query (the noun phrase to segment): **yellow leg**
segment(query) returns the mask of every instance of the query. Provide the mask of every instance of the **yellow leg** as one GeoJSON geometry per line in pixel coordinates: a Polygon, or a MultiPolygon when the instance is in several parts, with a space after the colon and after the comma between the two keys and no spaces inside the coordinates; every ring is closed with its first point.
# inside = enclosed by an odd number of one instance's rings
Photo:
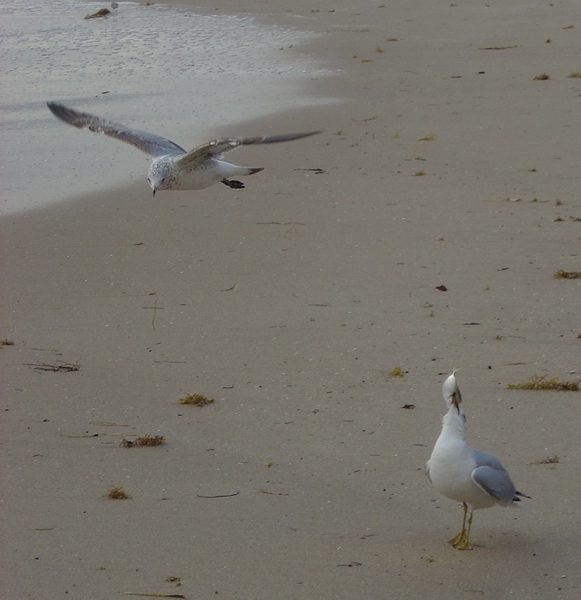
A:
{"type": "Polygon", "coordinates": [[[465,535],[466,528],[465,530],[467,511],[468,507],[464,502],[463,504],[464,512],[462,526],[461,530],[455,537],[450,540],[449,541],[450,544],[455,546],[465,535]]]}
{"type": "Polygon", "coordinates": [[[472,548],[469,542],[469,536],[472,522],[473,514],[471,511],[470,516],[468,519],[468,528],[466,528],[467,515],[468,507],[466,503],[463,503],[464,512],[463,517],[462,527],[460,532],[453,538],[448,542],[456,548],[462,550],[471,550],[472,548]]]}

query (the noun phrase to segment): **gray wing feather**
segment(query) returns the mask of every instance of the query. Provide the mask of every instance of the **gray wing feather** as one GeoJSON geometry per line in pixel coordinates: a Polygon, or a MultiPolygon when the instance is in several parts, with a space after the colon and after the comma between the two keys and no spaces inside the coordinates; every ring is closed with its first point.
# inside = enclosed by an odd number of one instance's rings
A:
{"type": "Polygon", "coordinates": [[[517,498],[515,487],[507,471],[503,468],[497,468],[490,466],[479,466],[472,472],[471,477],[475,484],[491,496],[502,502],[511,503],[517,498]]]}
{"type": "Polygon", "coordinates": [[[128,128],[123,125],[115,123],[94,115],[80,112],[55,102],[47,102],[47,106],[55,116],[66,123],[82,129],[87,128],[91,131],[104,134],[130,144],[154,158],[166,155],[176,155],[185,154],[185,150],[170,140],[150,133],[128,128]]]}
{"type": "Polygon", "coordinates": [[[284,134],[272,136],[260,136],[245,138],[222,138],[211,141],[194,148],[176,161],[178,165],[184,167],[205,161],[210,158],[221,158],[224,153],[235,149],[243,145],[265,144],[278,143],[295,140],[311,136],[320,133],[320,131],[291,134],[284,134]]]}
{"type": "Polygon", "coordinates": [[[484,451],[473,449],[473,456],[475,460],[478,467],[483,466],[487,466],[491,467],[495,469],[505,470],[499,458],[492,454],[484,451]]]}

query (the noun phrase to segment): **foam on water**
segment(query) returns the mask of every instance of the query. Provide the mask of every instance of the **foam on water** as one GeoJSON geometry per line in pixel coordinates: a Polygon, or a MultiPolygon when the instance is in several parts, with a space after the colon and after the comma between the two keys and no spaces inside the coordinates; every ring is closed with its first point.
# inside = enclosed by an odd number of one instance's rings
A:
{"type": "MultiPolygon", "coordinates": [[[[2,142],[0,214],[27,209],[82,193],[136,180],[146,190],[147,157],[136,150],[110,139],[68,128],[49,113],[44,101],[56,100],[137,128],[163,135],[188,148],[214,136],[227,125],[300,106],[333,101],[312,96],[307,82],[330,73],[320,64],[295,49],[315,38],[316,33],[267,25],[249,16],[197,14],[185,7],[124,2],[106,18],[85,20],[84,16],[108,5],[74,0],[53,0],[49,3],[30,0],[6,0],[0,7],[0,62],[2,73],[0,124],[3,132],[2,142]]],[[[242,133],[235,126],[232,133],[242,133]]]]}

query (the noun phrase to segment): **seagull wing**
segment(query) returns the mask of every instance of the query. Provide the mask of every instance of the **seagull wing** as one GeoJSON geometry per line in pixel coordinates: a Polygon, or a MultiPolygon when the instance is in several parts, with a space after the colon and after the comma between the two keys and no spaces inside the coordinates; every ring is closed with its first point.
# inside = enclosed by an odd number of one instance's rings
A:
{"type": "Polygon", "coordinates": [[[63,121],[80,129],[87,128],[91,131],[104,134],[130,144],[154,158],[166,155],[176,155],[185,154],[185,150],[170,140],[153,134],[128,128],[123,125],[115,123],[94,115],[80,112],[55,102],[47,102],[47,106],[56,117],[63,121]]]}
{"type": "Polygon", "coordinates": [[[490,453],[472,448],[473,453],[473,457],[476,463],[477,467],[484,466],[488,466],[497,469],[501,470],[505,470],[500,460],[497,456],[490,453]]]}
{"type": "Polygon", "coordinates": [[[179,167],[186,167],[201,163],[206,160],[212,158],[221,158],[223,154],[244,145],[266,144],[277,143],[295,140],[311,136],[320,133],[320,131],[313,131],[304,133],[286,134],[271,136],[261,136],[245,138],[221,138],[206,143],[195,148],[178,159],[176,162],[179,167]]]}
{"type": "Polygon", "coordinates": [[[502,502],[507,503],[511,503],[518,499],[515,487],[507,471],[503,468],[496,468],[489,466],[479,466],[472,472],[471,477],[474,483],[489,495],[502,502]]]}

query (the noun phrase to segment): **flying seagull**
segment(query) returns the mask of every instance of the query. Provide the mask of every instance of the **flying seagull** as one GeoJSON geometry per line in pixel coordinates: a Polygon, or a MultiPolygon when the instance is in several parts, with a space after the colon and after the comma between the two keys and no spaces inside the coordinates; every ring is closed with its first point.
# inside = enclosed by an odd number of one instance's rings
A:
{"type": "Polygon", "coordinates": [[[266,144],[277,143],[295,140],[315,135],[321,131],[243,138],[220,138],[201,145],[188,152],[170,140],[154,134],[132,129],[91,114],[80,112],[56,102],[47,102],[47,106],[54,115],[61,120],[80,129],[87,128],[91,131],[104,134],[130,144],[149,155],[152,160],[148,173],[148,182],[155,195],[158,190],[192,190],[203,189],[220,182],[234,189],[240,189],[245,187],[243,183],[230,177],[252,175],[263,170],[263,167],[242,167],[222,160],[224,153],[243,145],[266,144]]]}
{"type": "Polygon", "coordinates": [[[443,418],[442,430],[429,460],[425,466],[426,475],[438,491],[448,498],[462,503],[464,510],[462,529],[449,543],[459,550],[472,550],[469,538],[474,511],[498,505],[505,507],[518,507],[521,497],[531,498],[516,490],[508,473],[495,455],[475,449],[465,442],[466,432],[466,417],[460,406],[462,398],[454,373],[445,380],[443,387],[443,395],[449,411],[443,418]],[[468,508],[471,514],[467,520],[468,508]]]}

